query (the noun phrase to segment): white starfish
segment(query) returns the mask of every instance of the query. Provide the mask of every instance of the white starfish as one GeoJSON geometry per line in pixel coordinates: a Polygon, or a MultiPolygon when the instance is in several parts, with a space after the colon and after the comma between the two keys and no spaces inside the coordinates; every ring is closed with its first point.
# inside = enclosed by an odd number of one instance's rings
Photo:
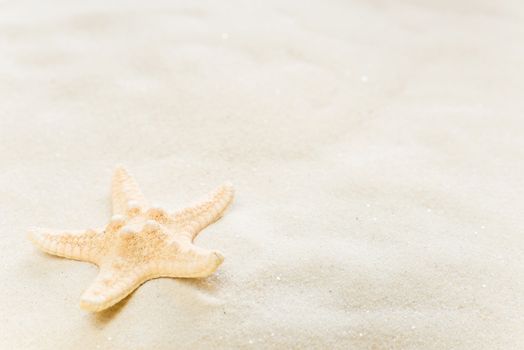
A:
{"type": "Polygon", "coordinates": [[[205,249],[193,245],[193,241],[200,231],[221,217],[233,198],[233,190],[231,185],[227,184],[218,188],[204,201],[171,214],[159,208],[149,206],[135,181],[121,166],[115,170],[112,182],[112,193],[113,217],[104,230],[62,231],[43,229],[31,229],[28,236],[36,246],[47,253],[72,259],[90,262],[99,266],[100,272],[96,279],[81,297],[81,308],[90,311],[100,311],[113,305],[125,297],[147,280],[162,277],[179,277],[186,278],[205,277],[211,275],[223,261],[223,256],[218,252],[205,249]]]}

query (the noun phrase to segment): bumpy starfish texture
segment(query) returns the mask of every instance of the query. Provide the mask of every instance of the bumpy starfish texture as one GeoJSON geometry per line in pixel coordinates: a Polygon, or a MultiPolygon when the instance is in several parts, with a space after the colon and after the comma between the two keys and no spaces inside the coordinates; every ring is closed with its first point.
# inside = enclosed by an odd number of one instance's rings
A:
{"type": "Polygon", "coordinates": [[[117,303],[147,280],[162,277],[196,278],[210,276],[224,260],[222,254],[195,246],[193,241],[199,232],[222,216],[233,199],[233,188],[228,184],[219,187],[206,200],[171,214],[160,208],[152,207],[148,204],[135,181],[121,166],[115,170],[112,182],[112,196],[113,216],[107,226],[100,230],[90,229],[83,231],[61,231],[35,228],[30,230],[29,238],[40,249],[50,254],[72,259],[90,262],[99,266],[99,274],[93,283],[82,295],[80,304],[83,309],[95,312],[105,309],[117,303]]]}

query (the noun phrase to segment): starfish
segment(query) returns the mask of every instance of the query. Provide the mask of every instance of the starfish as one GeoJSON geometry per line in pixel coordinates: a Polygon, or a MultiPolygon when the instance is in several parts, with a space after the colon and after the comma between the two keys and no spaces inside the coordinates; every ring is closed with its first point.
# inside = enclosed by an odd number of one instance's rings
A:
{"type": "Polygon", "coordinates": [[[90,229],[82,231],[64,231],[34,228],[29,231],[29,238],[37,247],[47,253],[71,259],[89,262],[99,266],[99,274],[91,285],[82,295],[80,305],[84,310],[96,312],[106,309],[123,299],[147,280],[162,277],[187,278],[207,277],[215,271],[224,259],[221,253],[197,247],[193,242],[198,233],[221,217],[233,199],[233,188],[228,183],[219,187],[203,201],[171,214],[160,208],[149,206],[135,180],[120,166],[115,170],[112,182],[112,199],[113,215],[108,225],[103,230],[90,229]]]}

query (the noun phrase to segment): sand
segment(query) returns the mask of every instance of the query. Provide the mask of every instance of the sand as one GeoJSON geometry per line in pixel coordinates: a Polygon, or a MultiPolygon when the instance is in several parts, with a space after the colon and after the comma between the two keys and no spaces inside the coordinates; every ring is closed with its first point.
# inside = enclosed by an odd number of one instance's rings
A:
{"type": "Polygon", "coordinates": [[[521,1],[265,1],[261,3],[236,1],[30,1],[0,1],[0,342],[1,349],[229,349],[233,348],[320,349],[524,349],[524,119],[523,114],[524,6],[521,1]],[[98,273],[96,266],[44,255],[26,240],[26,228],[33,226],[79,229],[104,226],[110,216],[109,182],[115,164],[123,163],[136,177],[150,201],[174,210],[193,201],[228,179],[236,185],[237,200],[225,217],[200,235],[196,244],[223,252],[227,258],[216,274],[205,280],[158,279],[145,284],[116,307],[96,315],[80,310],[79,297],[98,273]]]}

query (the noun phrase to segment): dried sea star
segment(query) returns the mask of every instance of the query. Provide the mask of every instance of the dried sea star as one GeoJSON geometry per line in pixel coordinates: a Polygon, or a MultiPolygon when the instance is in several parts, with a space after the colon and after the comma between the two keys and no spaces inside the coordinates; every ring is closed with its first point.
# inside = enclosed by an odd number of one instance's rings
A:
{"type": "Polygon", "coordinates": [[[206,200],[171,214],[160,208],[149,206],[134,179],[121,167],[116,168],[112,182],[112,194],[113,216],[105,229],[99,230],[90,229],[83,231],[61,231],[35,228],[30,230],[29,237],[36,246],[47,253],[71,259],[90,262],[99,266],[100,271],[94,282],[82,295],[80,304],[83,309],[96,312],[108,308],[123,299],[144,282],[153,278],[166,277],[197,278],[211,275],[223,261],[223,254],[194,246],[193,241],[200,231],[221,217],[233,199],[233,187],[228,184],[219,187],[206,200]]]}

